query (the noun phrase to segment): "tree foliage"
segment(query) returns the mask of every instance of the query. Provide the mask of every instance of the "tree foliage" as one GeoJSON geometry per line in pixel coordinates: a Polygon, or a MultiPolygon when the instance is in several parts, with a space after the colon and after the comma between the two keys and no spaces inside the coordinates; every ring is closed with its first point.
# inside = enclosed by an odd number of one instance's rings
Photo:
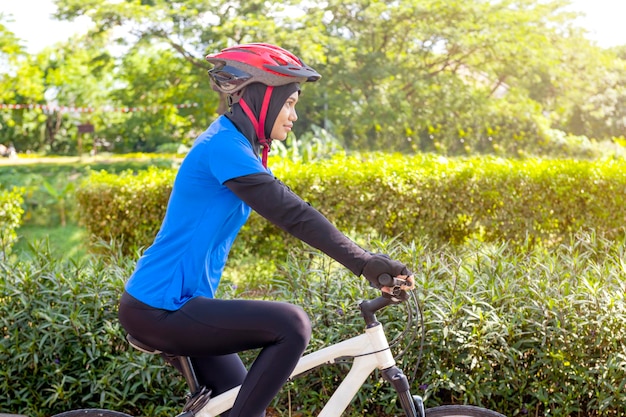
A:
{"type": "Polygon", "coordinates": [[[98,108],[87,115],[37,110],[2,112],[1,141],[17,141],[20,149],[77,152],[77,125],[88,121],[97,127],[93,139],[118,151],[151,151],[167,143],[188,143],[225,109],[223,100],[211,90],[206,72],[210,67],[203,56],[233,44],[258,41],[276,43],[294,52],[324,75],[318,85],[305,86],[299,110],[298,131],[303,134],[318,126],[330,131],[346,148],[432,151],[447,154],[488,153],[512,155],[540,153],[552,139],[550,128],[598,139],[617,138],[624,135],[626,60],[622,49],[603,50],[584,38],[584,32],[574,24],[576,15],[568,11],[569,0],[457,0],[443,2],[439,0],[330,0],[326,1],[196,0],[56,0],[58,19],[68,20],[87,15],[95,24],[88,34],[30,56],[21,51],[18,39],[0,25],[0,59],[10,70],[1,77],[4,103],[57,104],[98,108]],[[115,107],[150,109],[154,111],[112,112],[115,107]],[[195,107],[175,107],[195,102],[195,107]]]}
{"type": "MultiPolygon", "coordinates": [[[[27,55],[23,49],[18,38],[2,23],[5,16],[0,12],[0,103],[40,102],[43,98],[44,91],[41,70],[29,62],[27,55]]],[[[36,128],[41,120],[31,113],[21,109],[8,112],[0,110],[0,143],[7,145],[19,141],[19,136],[36,128]]]]}

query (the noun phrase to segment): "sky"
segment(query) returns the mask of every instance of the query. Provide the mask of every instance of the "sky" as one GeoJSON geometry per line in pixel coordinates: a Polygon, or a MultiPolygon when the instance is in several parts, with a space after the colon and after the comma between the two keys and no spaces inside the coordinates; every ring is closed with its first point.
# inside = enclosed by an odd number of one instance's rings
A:
{"type": "MultiPolygon", "coordinates": [[[[51,14],[55,11],[53,0],[0,0],[0,12],[12,15],[14,22],[5,24],[22,41],[29,53],[36,53],[45,47],[65,39],[78,32],[83,33],[90,25],[89,19],[85,18],[74,22],[58,22],[51,18],[51,14]]],[[[626,44],[626,26],[623,22],[626,11],[626,0],[571,0],[573,10],[584,13],[586,16],[579,21],[579,25],[583,27],[589,31],[588,38],[602,47],[608,47],[626,44]]]]}

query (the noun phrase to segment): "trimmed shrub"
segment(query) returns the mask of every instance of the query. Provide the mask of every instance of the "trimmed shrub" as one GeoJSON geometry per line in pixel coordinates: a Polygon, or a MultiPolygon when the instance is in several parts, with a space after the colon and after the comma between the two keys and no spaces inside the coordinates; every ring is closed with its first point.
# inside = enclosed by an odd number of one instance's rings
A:
{"type": "Polygon", "coordinates": [[[34,417],[49,416],[63,411],[82,407],[120,409],[135,415],[176,415],[185,392],[180,378],[156,356],[139,354],[126,341],[117,319],[117,303],[132,264],[128,262],[92,257],[79,262],[55,259],[47,246],[37,246],[29,259],[2,262],[0,269],[5,276],[0,282],[0,327],[3,336],[0,341],[0,412],[18,413],[34,417]]]}
{"type": "Polygon", "coordinates": [[[23,202],[22,194],[24,190],[14,187],[10,190],[4,190],[0,189],[0,259],[5,257],[10,252],[13,245],[17,239],[16,230],[21,224],[23,212],[22,206],[23,202]]]}
{"type": "MultiPolygon", "coordinates": [[[[524,254],[513,244],[491,244],[474,241],[464,245],[435,247],[427,239],[401,245],[397,240],[370,242],[372,249],[391,254],[414,268],[423,315],[423,328],[417,319],[406,338],[401,338],[392,348],[411,383],[412,393],[424,396],[427,406],[468,403],[492,408],[510,417],[533,415],[552,417],[626,417],[626,358],[624,354],[626,335],[625,260],[626,241],[610,241],[585,233],[569,242],[550,249],[538,246],[524,254]]],[[[134,415],[171,416],[182,408],[183,380],[157,357],[130,349],[117,322],[116,308],[123,281],[134,265],[128,258],[103,259],[92,257],[80,264],[53,259],[43,246],[27,261],[0,261],[0,268],[8,278],[0,283],[0,363],[0,402],[4,410],[39,417],[83,407],[108,408],[134,415]]],[[[324,256],[297,248],[282,266],[264,297],[292,302],[305,308],[315,328],[308,352],[363,332],[363,324],[356,307],[359,299],[377,296],[364,279],[357,279],[324,256]]],[[[321,367],[287,384],[271,406],[276,413],[316,414],[346,371],[345,364],[321,367]]],[[[358,393],[346,416],[378,415],[391,417],[400,411],[391,388],[375,373],[358,393]]],[[[385,321],[390,341],[400,333],[409,311],[402,306],[384,309],[378,316],[385,321]]],[[[222,283],[221,298],[246,297],[245,289],[222,283]]],[[[250,363],[255,352],[247,352],[243,361],[250,363]]]]}
{"type": "Polygon", "coordinates": [[[590,234],[584,234],[550,250],[538,247],[527,253],[519,253],[515,246],[502,244],[483,244],[465,247],[453,255],[450,262],[440,262],[440,253],[424,253],[429,268],[419,284],[424,294],[427,343],[424,355],[425,366],[420,378],[430,403],[461,403],[480,404],[509,416],[538,415],[547,417],[568,416],[625,416],[626,359],[624,353],[626,330],[626,300],[624,294],[625,271],[623,264],[626,247],[626,241],[611,242],[590,234]]]}
{"type": "Polygon", "coordinates": [[[175,174],[175,170],[150,167],[146,170],[138,171],[127,170],[117,174],[112,174],[105,171],[92,172],[88,179],[82,183],[76,193],[76,198],[81,209],[81,223],[86,227],[90,234],[98,240],[123,242],[126,253],[147,245],[154,239],[164,215],[175,174]]]}
{"type": "Polygon", "coordinates": [[[521,244],[529,239],[549,245],[558,244],[580,230],[593,230],[609,237],[618,237],[624,234],[626,217],[622,208],[626,205],[626,161],[522,160],[507,160],[496,158],[472,158],[451,160],[426,156],[401,157],[380,154],[363,157],[336,158],[304,168],[285,162],[280,175],[295,190],[318,207],[345,230],[404,237],[427,236],[437,241],[459,243],[472,238],[488,241],[512,241],[521,244]]]}
{"type": "MultiPolygon", "coordinates": [[[[406,156],[398,155],[369,154],[358,156],[335,156],[330,159],[304,165],[283,160],[274,161],[272,167],[277,176],[349,235],[396,236],[406,242],[417,236],[426,236],[439,243],[461,243],[472,238],[489,242],[510,241],[519,244],[557,245],[579,231],[592,230],[607,238],[618,238],[624,235],[626,219],[623,208],[626,204],[626,160],[585,161],[565,160],[477,158],[448,159],[427,155],[406,156]]],[[[114,175],[102,172],[93,174],[77,191],[82,211],[81,217],[91,233],[101,239],[123,240],[129,252],[150,244],[161,224],[174,176],[174,170],[151,170],[147,173],[114,175]]],[[[254,213],[235,243],[234,256],[245,256],[248,252],[282,258],[293,239],[254,213]]]]}

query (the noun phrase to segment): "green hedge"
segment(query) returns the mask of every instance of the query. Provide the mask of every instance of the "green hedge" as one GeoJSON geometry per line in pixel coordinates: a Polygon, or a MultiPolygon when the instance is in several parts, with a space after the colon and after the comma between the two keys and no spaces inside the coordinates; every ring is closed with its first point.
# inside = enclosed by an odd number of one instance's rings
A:
{"type": "Polygon", "coordinates": [[[122,243],[127,252],[149,244],[154,239],[164,215],[175,174],[174,170],[151,167],[140,171],[127,170],[117,174],[112,174],[102,170],[94,172],[82,183],[76,192],[76,196],[80,209],[81,222],[94,237],[106,241],[112,240],[122,243]]]}
{"type": "MultiPolygon", "coordinates": [[[[610,238],[618,238],[624,235],[626,220],[623,208],[626,204],[626,160],[584,161],[564,160],[476,158],[448,159],[427,155],[410,156],[375,154],[358,156],[337,156],[328,160],[303,165],[282,160],[270,161],[276,175],[346,232],[362,235],[400,236],[405,242],[416,236],[426,236],[438,242],[460,243],[470,239],[551,245],[560,243],[576,232],[590,230],[610,238]]],[[[126,172],[120,175],[101,172],[92,174],[77,191],[82,221],[93,235],[104,240],[123,240],[130,251],[150,244],[161,222],[171,188],[174,170],[153,170],[143,173],[126,172]]],[[[253,213],[236,244],[234,252],[241,253],[246,250],[263,254],[276,253],[284,250],[285,242],[292,242],[288,236],[253,213]]]]}
{"type": "Polygon", "coordinates": [[[13,245],[17,239],[16,230],[21,224],[24,211],[22,207],[23,201],[22,194],[24,190],[14,187],[9,190],[4,190],[0,189],[0,258],[5,257],[10,251],[13,245]]]}
{"type": "MultiPolygon", "coordinates": [[[[398,361],[411,380],[413,393],[425,396],[428,405],[470,403],[496,409],[510,417],[538,416],[551,417],[625,416],[626,392],[626,302],[624,293],[626,241],[614,242],[588,234],[551,249],[538,247],[522,254],[514,244],[490,244],[473,241],[461,246],[433,246],[432,242],[421,240],[405,245],[394,241],[372,242],[373,248],[391,254],[417,269],[418,296],[423,306],[426,339],[422,348],[420,337],[405,339],[393,347],[394,353],[406,352],[398,361]]],[[[0,269],[7,279],[0,281],[0,364],[0,411],[42,417],[78,407],[109,408],[135,415],[167,416],[176,414],[182,403],[183,381],[154,356],[139,353],[128,346],[117,321],[117,301],[133,263],[129,258],[105,259],[93,256],[80,263],[55,260],[46,248],[38,248],[29,260],[1,260],[0,269]]],[[[289,301],[304,307],[315,325],[309,351],[362,332],[363,324],[356,309],[357,301],[376,292],[323,256],[296,248],[270,285],[266,298],[289,301]]],[[[314,414],[346,369],[342,365],[324,366],[286,385],[272,407],[286,415],[291,398],[295,415],[305,410],[314,414]]],[[[400,412],[389,387],[375,374],[359,392],[347,416],[377,415],[390,417],[400,412]]],[[[378,315],[387,320],[390,340],[399,333],[407,312],[403,307],[386,309],[378,315]]],[[[244,289],[223,283],[221,298],[245,297],[244,289]]]]}
{"type": "MultiPolygon", "coordinates": [[[[472,241],[467,244],[434,248],[431,242],[418,240],[398,247],[396,241],[383,242],[376,250],[391,254],[417,269],[416,282],[424,313],[425,342],[422,348],[419,336],[395,347],[394,352],[407,352],[399,361],[401,367],[412,380],[412,392],[424,396],[428,407],[444,404],[474,404],[497,410],[509,417],[535,416],[564,417],[626,416],[626,303],[624,287],[626,280],[626,240],[610,241],[591,234],[581,234],[566,243],[550,249],[537,246],[529,252],[520,252],[516,244],[502,243],[494,244],[472,241]]],[[[362,281],[349,276],[336,278],[327,273],[328,267],[312,264],[309,258],[301,257],[287,272],[279,283],[281,297],[303,306],[316,321],[312,349],[338,341],[361,330],[361,322],[352,310],[352,305],[363,296],[362,281]]],[[[351,416],[372,415],[397,415],[398,409],[386,384],[375,377],[359,394],[351,416]]],[[[312,408],[336,385],[338,370],[328,367],[301,381],[296,380],[290,390],[299,403],[310,401],[312,408]]],[[[397,330],[406,313],[401,309],[389,309],[384,314],[397,320],[387,328],[397,330]]]]}
{"type": "Polygon", "coordinates": [[[519,243],[531,239],[549,244],[558,243],[580,230],[591,230],[614,237],[624,234],[626,219],[623,208],[626,204],[626,161],[522,160],[509,160],[494,158],[447,159],[428,156],[401,157],[380,154],[364,157],[339,158],[305,167],[288,164],[280,171],[286,182],[332,218],[345,229],[364,232],[369,230],[389,236],[428,236],[442,242],[462,242],[471,237],[487,241],[507,240],[519,243]]]}
{"type": "Polygon", "coordinates": [[[43,417],[83,406],[123,409],[135,415],[164,415],[184,394],[183,385],[170,369],[164,367],[157,357],[137,354],[129,349],[117,320],[117,303],[132,264],[97,258],[89,258],[83,261],[63,261],[53,257],[48,247],[39,246],[30,258],[2,262],[0,269],[7,278],[0,280],[0,327],[3,335],[0,346],[0,412],[17,413],[33,417],[43,417]]]}

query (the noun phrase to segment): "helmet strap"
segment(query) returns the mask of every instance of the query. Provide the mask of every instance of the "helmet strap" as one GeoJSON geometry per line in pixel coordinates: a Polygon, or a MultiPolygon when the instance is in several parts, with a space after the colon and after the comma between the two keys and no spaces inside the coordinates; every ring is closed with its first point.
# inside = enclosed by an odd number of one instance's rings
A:
{"type": "Polygon", "coordinates": [[[227,103],[229,108],[230,108],[236,103],[240,100],[243,90],[239,90],[239,91],[227,95],[227,103]]]}
{"type": "Polygon", "coordinates": [[[267,86],[264,97],[258,121],[253,112],[243,98],[243,96],[238,102],[252,123],[257,135],[258,140],[262,148],[262,163],[265,168],[267,168],[267,161],[271,146],[272,139],[265,136],[265,123],[271,97],[274,86],[267,86]]]}

